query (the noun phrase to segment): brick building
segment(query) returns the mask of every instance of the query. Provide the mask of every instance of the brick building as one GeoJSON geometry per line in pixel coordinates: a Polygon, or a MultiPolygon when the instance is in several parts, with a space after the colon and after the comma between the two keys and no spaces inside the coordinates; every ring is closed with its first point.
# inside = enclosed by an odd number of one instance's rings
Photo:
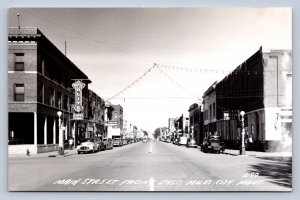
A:
{"type": "Polygon", "coordinates": [[[121,132],[123,129],[123,107],[120,105],[112,105],[112,107],[113,109],[111,122],[118,122],[114,125],[115,127],[113,128],[120,128],[121,132]]]}
{"type": "Polygon", "coordinates": [[[201,106],[196,103],[195,103],[190,106],[188,112],[189,110],[189,115],[191,134],[193,138],[195,138],[197,146],[198,145],[202,144],[204,138],[203,127],[203,112],[201,112],[201,106]]]}
{"type": "Polygon", "coordinates": [[[264,150],[275,151],[284,148],[291,149],[292,125],[292,75],[291,50],[279,50],[263,51],[261,47],[260,49],[217,84],[216,89],[217,119],[217,129],[222,137],[227,143],[226,145],[233,146],[240,140],[241,127],[239,125],[239,117],[237,116],[240,111],[245,111],[246,140],[248,149],[266,151],[264,150]]]}
{"type": "Polygon", "coordinates": [[[84,120],[77,122],[72,120],[72,104],[74,104],[74,90],[71,85],[73,79],[89,79],[86,75],[62,53],[36,28],[9,28],[8,33],[8,104],[9,128],[8,132],[9,146],[9,154],[15,153],[24,154],[29,150],[31,154],[57,150],[59,136],[58,117],[57,112],[62,110],[62,126],[65,142],[71,137],[76,139],[83,137],[86,132],[88,112],[88,83],[82,92],[84,112],[84,120]]]}
{"type": "Polygon", "coordinates": [[[217,104],[216,99],[216,89],[217,81],[216,81],[205,91],[202,97],[203,99],[202,105],[203,107],[203,125],[204,137],[206,137],[210,135],[215,135],[217,134],[216,123],[217,120],[216,115],[217,104]]]}
{"type": "Polygon", "coordinates": [[[96,93],[89,89],[88,94],[89,92],[88,99],[89,104],[88,109],[88,116],[89,120],[88,125],[88,133],[87,138],[90,137],[103,137],[105,133],[105,122],[104,124],[105,116],[104,118],[105,112],[105,101],[99,96],[96,93]]]}

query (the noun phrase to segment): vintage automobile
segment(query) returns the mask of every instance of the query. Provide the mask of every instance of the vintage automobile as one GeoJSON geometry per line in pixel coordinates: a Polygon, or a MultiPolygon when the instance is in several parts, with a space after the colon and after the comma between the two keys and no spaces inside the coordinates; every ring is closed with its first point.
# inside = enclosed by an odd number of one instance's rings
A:
{"type": "Polygon", "coordinates": [[[105,149],[112,149],[113,147],[113,140],[110,138],[103,138],[102,141],[105,147],[105,149]]]}
{"type": "Polygon", "coordinates": [[[77,146],[77,150],[78,154],[82,153],[86,153],[91,152],[93,153],[98,150],[98,145],[95,139],[93,138],[83,138],[85,139],[81,140],[81,144],[77,146]]]}
{"type": "Polygon", "coordinates": [[[221,142],[220,136],[210,136],[205,138],[201,146],[201,151],[205,152],[214,153],[212,152],[223,153],[225,150],[225,146],[224,142],[221,142]]]}
{"type": "Polygon", "coordinates": [[[190,147],[197,148],[196,142],[194,138],[188,138],[186,146],[187,146],[188,149],[190,147]]]}
{"type": "Polygon", "coordinates": [[[142,141],[143,143],[147,143],[148,142],[148,138],[147,137],[143,137],[142,141]]]}
{"type": "Polygon", "coordinates": [[[122,139],[120,138],[114,138],[113,141],[113,146],[118,146],[119,147],[123,145],[122,139]]]}
{"type": "Polygon", "coordinates": [[[178,144],[179,146],[183,145],[187,145],[187,140],[188,138],[184,136],[179,138],[179,143],[178,144]]]}
{"type": "Polygon", "coordinates": [[[176,138],[173,140],[173,144],[178,145],[179,144],[179,140],[180,139],[176,138]]]}

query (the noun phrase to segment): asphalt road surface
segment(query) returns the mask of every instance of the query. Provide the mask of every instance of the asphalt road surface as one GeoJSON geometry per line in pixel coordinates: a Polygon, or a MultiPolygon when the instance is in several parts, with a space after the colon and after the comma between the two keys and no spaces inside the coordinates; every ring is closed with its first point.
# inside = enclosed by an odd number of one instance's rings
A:
{"type": "Polygon", "coordinates": [[[76,154],[65,157],[21,157],[9,158],[8,167],[8,187],[9,191],[292,191],[292,183],[291,158],[277,157],[269,157],[235,156],[227,154],[214,154],[204,153],[197,149],[192,149],[167,143],[152,141],[147,143],[141,142],[127,145],[122,147],[116,147],[112,150],[103,151],[92,154],[76,154]]]}

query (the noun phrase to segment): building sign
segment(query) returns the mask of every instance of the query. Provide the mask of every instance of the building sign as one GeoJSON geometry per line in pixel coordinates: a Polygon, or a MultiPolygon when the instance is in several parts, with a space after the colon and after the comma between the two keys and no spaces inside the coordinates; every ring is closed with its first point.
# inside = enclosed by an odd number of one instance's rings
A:
{"type": "Polygon", "coordinates": [[[224,111],[223,114],[224,120],[238,120],[240,119],[240,115],[238,110],[234,110],[236,111],[224,111]]]}
{"type": "Polygon", "coordinates": [[[83,115],[82,110],[83,112],[82,99],[82,90],[85,86],[86,85],[79,80],[78,80],[72,84],[72,86],[75,90],[75,102],[73,106],[75,113],[73,115],[73,119],[76,120],[81,120],[83,119],[83,115]]]}
{"type": "Polygon", "coordinates": [[[83,120],[84,116],[83,118],[83,113],[73,113],[73,120],[83,120]]]}
{"type": "Polygon", "coordinates": [[[107,126],[114,125],[118,125],[118,122],[116,121],[109,121],[104,124],[107,126]]]}

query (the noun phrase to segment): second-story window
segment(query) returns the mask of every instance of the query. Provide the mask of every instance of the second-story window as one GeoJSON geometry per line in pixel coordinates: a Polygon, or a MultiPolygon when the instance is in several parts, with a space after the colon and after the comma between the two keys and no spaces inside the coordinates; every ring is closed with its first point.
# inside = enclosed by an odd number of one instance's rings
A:
{"type": "Polygon", "coordinates": [[[216,115],[216,105],[217,104],[213,103],[213,117],[217,116],[216,115]]]}
{"type": "Polygon", "coordinates": [[[25,67],[24,66],[24,53],[15,53],[14,62],[14,70],[17,71],[24,71],[25,67]]]}
{"type": "Polygon", "coordinates": [[[24,101],[25,99],[25,89],[24,84],[15,84],[14,89],[14,100],[17,101],[24,101]]]}
{"type": "Polygon", "coordinates": [[[210,105],[209,108],[209,117],[212,118],[212,105],[210,105]]]}
{"type": "Polygon", "coordinates": [[[54,107],[55,105],[55,96],[54,89],[49,87],[48,92],[48,97],[49,101],[48,102],[50,106],[54,107]]]}
{"type": "Polygon", "coordinates": [[[57,93],[56,97],[57,95],[56,104],[57,102],[56,106],[58,109],[62,109],[62,93],[61,92],[57,92],[57,93]]]}

